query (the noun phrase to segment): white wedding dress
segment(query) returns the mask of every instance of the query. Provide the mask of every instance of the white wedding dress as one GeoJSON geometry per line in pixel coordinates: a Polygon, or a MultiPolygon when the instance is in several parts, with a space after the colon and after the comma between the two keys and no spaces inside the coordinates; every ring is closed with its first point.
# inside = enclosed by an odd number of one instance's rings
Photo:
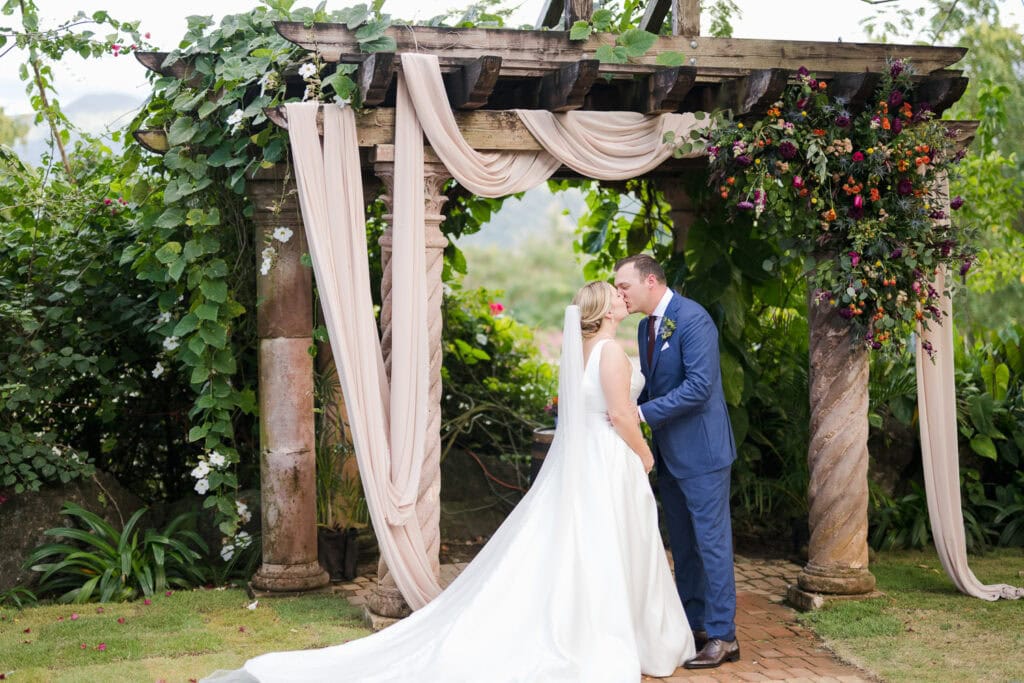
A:
{"type": "MultiPolygon", "coordinates": [[[[604,341],[597,343],[583,371],[578,314],[572,306],[566,314],[566,330],[578,339],[565,341],[561,371],[559,427],[537,481],[474,560],[435,600],[403,620],[366,638],[323,649],[266,654],[248,661],[242,670],[216,673],[210,681],[409,683],[513,682],[532,683],[638,683],[641,675],[666,676],[695,654],[693,639],[673,581],[658,528],[656,504],[641,461],[610,426],[598,371],[604,341]]],[[[644,382],[636,369],[630,386],[635,400],[644,382]]]]}

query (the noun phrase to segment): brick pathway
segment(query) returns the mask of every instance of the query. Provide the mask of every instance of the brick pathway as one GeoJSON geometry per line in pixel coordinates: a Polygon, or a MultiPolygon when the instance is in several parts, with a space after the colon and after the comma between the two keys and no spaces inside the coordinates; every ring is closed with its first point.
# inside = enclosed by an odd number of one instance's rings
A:
{"type": "MultiPolygon", "coordinates": [[[[665,678],[643,677],[643,681],[650,683],[715,683],[778,680],[798,682],[864,682],[877,680],[874,676],[839,660],[812,633],[797,623],[795,611],[782,604],[787,586],[795,582],[800,565],[784,560],[758,560],[737,556],[735,567],[738,596],[737,605],[737,629],[742,659],[713,670],[691,671],[680,668],[672,676],[665,678]]],[[[363,605],[376,580],[375,572],[369,571],[350,582],[337,585],[333,589],[354,605],[363,605]]],[[[442,565],[442,584],[447,584],[466,564],[442,565]]]]}

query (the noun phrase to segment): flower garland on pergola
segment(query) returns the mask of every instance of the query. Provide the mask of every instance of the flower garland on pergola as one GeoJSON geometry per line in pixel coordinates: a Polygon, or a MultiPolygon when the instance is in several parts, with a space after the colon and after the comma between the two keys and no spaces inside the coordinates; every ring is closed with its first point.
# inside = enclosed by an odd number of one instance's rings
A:
{"type": "MultiPolygon", "coordinates": [[[[932,274],[941,264],[965,277],[974,259],[969,228],[953,223],[935,201],[936,184],[949,175],[964,153],[955,151],[951,133],[936,120],[926,104],[911,105],[912,69],[904,60],[893,60],[879,82],[873,107],[853,115],[843,100],[830,96],[828,83],[800,68],[797,84],[789,86],[764,117],[752,123],[725,121],[711,132],[708,148],[713,186],[734,215],[751,215],[755,231],[779,239],[784,259],[804,258],[815,305],[829,305],[850,324],[853,335],[871,349],[898,352],[917,323],[940,322],[939,297],[947,294],[932,287],[932,274]]],[[[951,210],[959,209],[964,201],[958,196],[949,201],[951,210]]],[[[769,260],[766,270],[778,265],[769,260]]]]}

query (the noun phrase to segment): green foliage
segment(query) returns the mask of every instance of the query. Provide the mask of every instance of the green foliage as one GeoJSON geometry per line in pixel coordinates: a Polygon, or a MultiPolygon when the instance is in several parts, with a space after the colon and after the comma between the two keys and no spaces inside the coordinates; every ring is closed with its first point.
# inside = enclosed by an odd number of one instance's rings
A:
{"type": "Polygon", "coordinates": [[[19,492],[92,474],[95,464],[113,473],[142,494],[165,493],[179,489],[185,473],[176,456],[184,435],[177,434],[175,410],[185,410],[187,398],[174,382],[173,373],[162,365],[159,338],[151,330],[158,325],[157,288],[135,281],[132,273],[110,257],[138,239],[134,219],[140,203],[146,201],[150,183],[143,177],[131,178],[138,165],[137,155],[118,158],[97,140],[85,136],[73,151],[74,177],[26,166],[14,154],[0,153],[0,212],[5,226],[0,238],[0,285],[6,293],[0,305],[0,333],[6,344],[0,359],[0,486],[19,492]]]}
{"type": "Polygon", "coordinates": [[[142,508],[134,513],[120,531],[100,517],[73,503],[65,502],[62,513],[78,521],[85,528],[63,527],[45,530],[45,535],[68,541],[43,545],[34,550],[25,563],[34,571],[41,572],[39,593],[61,593],[59,601],[82,603],[96,600],[103,602],[127,600],[142,595],[148,596],[171,587],[186,587],[204,583],[203,571],[196,564],[207,546],[195,532],[182,528],[186,521],[196,515],[191,513],[178,516],[162,531],[147,529],[142,536],[136,526],[147,508],[142,508]]]}
{"type": "Polygon", "coordinates": [[[7,116],[4,112],[3,107],[0,107],[0,145],[10,145],[20,140],[24,139],[29,130],[28,124],[20,117],[13,117],[7,116]]]}
{"type": "Polygon", "coordinates": [[[23,586],[15,586],[0,592],[0,607],[7,605],[11,605],[18,609],[22,609],[33,605],[37,603],[38,599],[34,592],[23,586]]]}
{"type": "Polygon", "coordinates": [[[444,302],[442,427],[443,457],[452,447],[477,450],[507,459],[525,458],[528,454],[534,428],[544,426],[546,405],[556,392],[557,383],[554,368],[542,360],[533,343],[532,331],[505,314],[503,305],[498,300],[500,293],[484,289],[462,290],[456,285],[444,302]]]}

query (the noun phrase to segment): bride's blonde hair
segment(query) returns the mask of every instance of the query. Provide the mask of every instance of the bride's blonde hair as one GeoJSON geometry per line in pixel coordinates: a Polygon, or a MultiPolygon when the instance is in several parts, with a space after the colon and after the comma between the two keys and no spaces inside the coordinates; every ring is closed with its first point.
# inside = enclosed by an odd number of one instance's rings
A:
{"type": "Polygon", "coordinates": [[[612,285],[605,281],[592,281],[583,286],[573,298],[572,303],[580,308],[581,330],[584,339],[597,333],[606,314],[611,310],[616,291],[612,285]]]}

